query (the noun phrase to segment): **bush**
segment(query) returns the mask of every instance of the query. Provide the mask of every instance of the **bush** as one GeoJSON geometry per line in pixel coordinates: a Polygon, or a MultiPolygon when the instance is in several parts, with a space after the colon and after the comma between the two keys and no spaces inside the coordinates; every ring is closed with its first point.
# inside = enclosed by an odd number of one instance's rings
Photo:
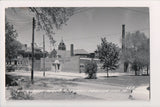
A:
{"type": "Polygon", "coordinates": [[[33,98],[31,94],[31,92],[24,91],[16,89],[11,89],[11,99],[16,100],[32,100],[33,98]]]}
{"type": "Polygon", "coordinates": [[[86,63],[85,66],[85,73],[88,74],[88,77],[86,78],[91,79],[96,79],[97,77],[96,78],[97,68],[97,63],[93,61],[86,63]]]}
{"type": "Polygon", "coordinates": [[[21,82],[22,82],[25,80],[21,78],[19,79],[16,77],[8,75],[6,75],[6,86],[15,86],[17,87],[8,88],[10,87],[7,88],[10,89],[10,95],[11,95],[10,99],[17,100],[32,100],[33,99],[32,94],[30,91],[23,90],[23,88],[21,82]]]}
{"type": "Polygon", "coordinates": [[[18,84],[16,80],[16,77],[11,76],[6,74],[5,77],[6,75],[6,80],[5,85],[8,86],[18,86],[18,84]]]}
{"type": "Polygon", "coordinates": [[[7,65],[6,67],[6,71],[9,72],[15,71],[15,67],[16,69],[15,65],[7,65]]]}

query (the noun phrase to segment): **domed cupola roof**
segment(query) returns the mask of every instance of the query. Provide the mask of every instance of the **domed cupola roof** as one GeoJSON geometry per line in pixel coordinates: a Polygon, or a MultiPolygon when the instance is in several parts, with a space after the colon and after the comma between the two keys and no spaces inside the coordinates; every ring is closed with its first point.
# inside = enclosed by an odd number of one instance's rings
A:
{"type": "Polygon", "coordinates": [[[63,43],[63,39],[62,39],[58,46],[58,50],[66,50],[66,46],[64,42],[63,43]]]}

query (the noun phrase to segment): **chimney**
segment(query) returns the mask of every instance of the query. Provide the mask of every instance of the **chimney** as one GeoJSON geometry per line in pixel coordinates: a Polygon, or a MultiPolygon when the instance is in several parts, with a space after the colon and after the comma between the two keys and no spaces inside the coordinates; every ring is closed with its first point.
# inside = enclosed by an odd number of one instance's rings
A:
{"type": "MultiPolygon", "coordinates": [[[[122,25],[122,53],[125,54],[125,25],[122,25]]],[[[124,72],[127,72],[128,66],[128,62],[124,61],[124,72]]]]}
{"type": "Polygon", "coordinates": [[[74,56],[74,47],[72,43],[70,49],[71,56],[74,56]]]}
{"type": "Polygon", "coordinates": [[[27,44],[25,44],[24,45],[27,49],[27,44]]]}
{"type": "Polygon", "coordinates": [[[125,25],[122,25],[122,52],[124,52],[125,46],[125,25]]]}

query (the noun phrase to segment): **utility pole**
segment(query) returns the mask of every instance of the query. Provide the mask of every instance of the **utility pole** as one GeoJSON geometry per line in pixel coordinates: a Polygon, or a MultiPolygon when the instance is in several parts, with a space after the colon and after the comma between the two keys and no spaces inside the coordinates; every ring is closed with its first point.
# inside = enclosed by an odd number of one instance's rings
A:
{"type": "Polygon", "coordinates": [[[122,25],[122,51],[124,54],[125,50],[125,25],[122,25]]]}
{"type": "MultiPolygon", "coordinates": [[[[125,25],[122,25],[122,53],[125,54],[126,52],[125,39],[125,25]]],[[[128,61],[127,63],[124,59],[124,72],[127,72],[128,66],[128,61]]]]}
{"type": "Polygon", "coordinates": [[[43,35],[43,68],[44,72],[43,70],[43,76],[45,76],[45,35],[43,35]]]}
{"type": "Polygon", "coordinates": [[[34,81],[34,37],[35,23],[35,18],[33,16],[33,20],[32,24],[33,22],[32,27],[32,62],[31,75],[31,82],[33,85],[34,81]]]}

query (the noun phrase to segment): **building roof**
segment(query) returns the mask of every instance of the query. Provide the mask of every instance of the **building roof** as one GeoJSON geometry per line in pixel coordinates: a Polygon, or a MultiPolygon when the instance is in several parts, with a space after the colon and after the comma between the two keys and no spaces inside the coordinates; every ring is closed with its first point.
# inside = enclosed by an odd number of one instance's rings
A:
{"type": "MultiPolygon", "coordinates": [[[[56,50],[58,56],[59,55],[62,57],[70,57],[71,55],[71,54],[70,50],[64,51],[66,50],[56,50]]],[[[86,50],[82,49],[75,49],[74,51],[74,55],[84,55],[89,54],[86,50]]],[[[52,53],[51,51],[50,55],[52,53]]]]}
{"type": "Polygon", "coordinates": [[[74,52],[74,54],[89,54],[86,50],[82,49],[75,49],[74,52]]]}
{"type": "MultiPolygon", "coordinates": [[[[26,43],[25,45],[22,45],[22,49],[20,49],[26,52],[32,52],[32,47],[27,47],[26,43]]],[[[42,51],[42,47],[38,47],[38,45],[36,44],[34,44],[34,48],[35,52],[42,52],[41,49],[42,51]]]]}

